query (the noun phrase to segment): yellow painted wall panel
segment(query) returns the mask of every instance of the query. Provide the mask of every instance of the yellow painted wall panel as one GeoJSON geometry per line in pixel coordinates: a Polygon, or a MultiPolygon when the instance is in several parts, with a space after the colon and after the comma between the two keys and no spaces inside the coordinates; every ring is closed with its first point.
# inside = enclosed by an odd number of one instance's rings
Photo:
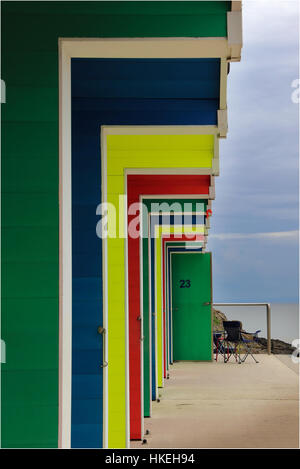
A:
{"type": "Polygon", "coordinates": [[[200,168],[198,167],[209,168],[212,166],[212,161],[213,155],[211,151],[199,152],[192,152],[192,153],[185,151],[172,152],[167,155],[164,151],[160,152],[150,153],[148,155],[142,154],[131,154],[129,152],[121,157],[117,157],[111,160],[108,164],[108,176],[116,175],[120,175],[124,174],[124,168],[170,168],[168,161],[173,160],[173,167],[180,168],[200,168]],[[125,163],[125,167],[123,162],[130,158],[130,163],[125,163]]]}
{"type": "Polygon", "coordinates": [[[165,150],[170,151],[180,149],[186,150],[201,149],[199,150],[208,149],[213,149],[214,145],[214,135],[199,135],[195,134],[183,135],[176,135],[172,134],[166,135],[127,135],[107,135],[107,147],[108,151],[117,150],[125,151],[138,149],[143,151],[148,150],[165,150]]]}

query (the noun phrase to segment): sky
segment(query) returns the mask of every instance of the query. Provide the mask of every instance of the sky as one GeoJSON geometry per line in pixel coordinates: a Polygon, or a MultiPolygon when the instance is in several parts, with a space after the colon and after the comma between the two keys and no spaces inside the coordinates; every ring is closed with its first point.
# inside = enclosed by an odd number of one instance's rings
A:
{"type": "Polygon", "coordinates": [[[208,249],[212,251],[213,263],[213,286],[214,302],[233,302],[248,301],[286,303],[298,303],[298,213],[298,148],[299,138],[298,105],[292,101],[292,82],[299,77],[298,51],[299,47],[298,31],[299,11],[299,2],[295,0],[243,0],[243,45],[241,62],[231,64],[228,80],[228,117],[229,131],[226,139],[220,140],[220,176],[216,178],[216,199],[213,203],[208,249]]]}

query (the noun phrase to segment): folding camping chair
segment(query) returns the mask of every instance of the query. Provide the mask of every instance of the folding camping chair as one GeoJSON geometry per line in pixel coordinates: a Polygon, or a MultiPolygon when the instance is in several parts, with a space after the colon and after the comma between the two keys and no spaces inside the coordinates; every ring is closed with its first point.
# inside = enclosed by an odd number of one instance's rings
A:
{"type": "Polygon", "coordinates": [[[222,354],[225,363],[227,362],[230,356],[234,354],[235,348],[234,348],[226,342],[226,346],[225,343],[225,338],[226,334],[224,330],[222,331],[215,331],[213,332],[214,352],[216,356],[215,360],[218,361],[218,356],[222,354]]]}
{"type": "Polygon", "coordinates": [[[254,356],[251,349],[251,343],[258,342],[258,335],[261,330],[257,330],[256,332],[252,333],[244,332],[246,333],[241,332],[241,336],[242,342],[246,350],[246,353],[242,361],[245,362],[249,354],[250,355],[256,363],[259,363],[254,356]],[[247,337],[244,336],[246,335],[247,337]],[[251,338],[248,337],[250,336],[251,338]]]}
{"type": "Polygon", "coordinates": [[[218,356],[221,355],[222,355],[225,361],[225,351],[223,343],[224,337],[224,331],[213,331],[213,338],[214,348],[214,352],[216,356],[215,360],[218,361],[218,356]]]}
{"type": "Polygon", "coordinates": [[[242,331],[242,323],[239,321],[223,321],[223,325],[225,333],[224,342],[224,346],[227,353],[227,357],[226,362],[231,358],[229,357],[233,355],[239,364],[245,362],[248,356],[250,355],[256,363],[259,363],[254,356],[252,352],[250,344],[253,342],[257,341],[258,337],[259,330],[252,334],[242,331]],[[241,358],[240,350],[243,345],[246,350],[246,352],[243,358],[241,358]],[[235,345],[231,348],[230,344],[235,345]],[[253,338],[246,338],[250,336],[253,338]],[[247,337],[244,336],[247,335],[247,337]]]}
{"type": "Polygon", "coordinates": [[[241,334],[242,325],[240,321],[223,321],[223,326],[225,334],[224,337],[225,358],[224,361],[227,362],[229,361],[232,355],[238,363],[243,363],[240,356],[241,334]]]}

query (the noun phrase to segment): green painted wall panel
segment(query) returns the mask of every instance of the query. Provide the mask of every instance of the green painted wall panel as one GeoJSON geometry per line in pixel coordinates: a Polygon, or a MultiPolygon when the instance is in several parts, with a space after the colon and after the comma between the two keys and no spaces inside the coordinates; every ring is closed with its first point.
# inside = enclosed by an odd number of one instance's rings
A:
{"type": "MultiPolygon", "coordinates": [[[[5,334],[7,347],[7,363],[9,363],[9,369],[7,373],[14,371],[22,373],[18,388],[30,386],[30,381],[21,379],[27,377],[23,370],[44,370],[43,373],[47,370],[52,370],[52,374],[56,369],[53,365],[53,359],[58,359],[58,351],[55,346],[57,339],[57,323],[55,315],[53,315],[57,302],[57,298],[22,298],[18,299],[14,298],[3,299],[2,304],[2,312],[3,316],[2,325],[2,333],[5,334]],[[24,335],[24,324],[28,318],[29,311],[30,313],[31,326],[24,335]],[[35,347],[38,347],[39,353],[35,353],[35,347]],[[56,350],[53,356],[53,346],[56,350]],[[29,340],[32,345],[28,347],[29,340]]],[[[8,395],[5,386],[3,389],[3,398],[8,395]]],[[[49,378],[48,387],[56,386],[49,378]]],[[[40,384],[42,388],[45,384],[44,377],[40,384]]],[[[33,386],[32,393],[38,392],[33,386]]]]}
{"type": "MultiPolygon", "coordinates": [[[[38,372],[43,372],[45,377],[47,374],[47,370],[52,370],[52,357],[49,353],[49,348],[55,347],[55,341],[58,340],[53,327],[51,327],[47,331],[47,324],[45,324],[45,330],[42,331],[40,327],[39,328],[33,327],[30,334],[27,334],[25,339],[21,328],[16,329],[16,333],[6,339],[7,351],[7,360],[11,361],[9,373],[13,371],[17,373],[20,371],[29,370],[35,370],[38,372]],[[36,347],[39,349],[39,355],[32,355],[32,349],[36,347]],[[27,343],[26,342],[30,339],[31,346],[31,351],[27,343]],[[20,346],[23,350],[21,356],[18,349],[20,346]]],[[[30,381],[25,380],[21,387],[31,387],[30,381]]],[[[51,380],[49,379],[48,384],[51,388],[56,389],[51,380]]],[[[28,394],[24,394],[24,403],[26,403],[28,394]]],[[[45,382],[42,382],[42,376],[41,378],[41,387],[45,386],[45,382]]],[[[26,378],[25,372],[21,377],[26,378]]],[[[8,394],[4,393],[3,398],[8,394]]],[[[38,392],[34,388],[33,392],[38,392]]],[[[56,390],[54,395],[59,392],[56,390]]],[[[43,313],[41,310],[40,312],[41,316],[43,313]]],[[[38,406],[39,401],[37,403],[38,406]]]]}
{"type": "Polygon", "coordinates": [[[16,51],[13,54],[5,55],[2,61],[2,68],[5,73],[6,80],[9,86],[30,86],[34,85],[40,87],[57,87],[58,69],[58,59],[56,50],[49,52],[41,51],[37,52],[33,52],[30,50],[26,50],[21,53],[16,51]],[[18,73],[22,68],[22,74],[18,73]]]}
{"type": "MultiPolygon", "coordinates": [[[[2,448],[57,448],[57,422],[58,418],[57,411],[58,404],[44,406],[36,403],[24,404],[26,401],[23,396],[23,400],[9,404],[6,400],[4,395],[5,408],[5,412],[2,412],[2,427],[5,431],[2,435],[2,448]]],[[[47,382],[53,382],[56,377],[52,376],[47,373],[47,382]]],[[[22,376],[18,373],[16,376],[16,381],[20,386],[20,380],[22,376]]],[[[5,388],[8,389],[7,381],[5,378],[5,388]]],[[[25,375],[23,378],[25,382],[29,380],[25,375]]],[[[34,382],[31,386],[34,387],[34,382]]]]}
{"type": "Polygon", "coordinates": [[[51,192],[56,194],[57,190],[58,167],[54,166],[51,158],[36,159],[28,158],[27,159],[19,158],[10,158],[3,161],[2,169],[6,176],[2,184],[2,191],[11,193],[12,192],[51,192]]]}
{"type": "Polygon", "coordinates": [[[41,4],[37,7],[33,2],[26,2],[27,9],[21,2],[14,2],[14,9],[9,3],[4,1],[2,9],[7,21],[3,21],[4,40],[3,47],[19,51],[29,49],[33,51],[55,50],[57,45],[57,37],[198,37],[222,37],[227,36],[226,12],[230,9],[230,2],[110,2],[77,2],[73,4],[66,2],[35,2],[41,4]],[[23,31],[22,42],[16,31],[23,31]],[[24,21],[24,15],[30,17],[30,21],[24,21]],[[37,36],[42,34],[43,40],[36,40],[37,36]],[[12,22],[14,23],[14,30],[10,27],[12,22]]]}
{"type": "Polygon", "coordinates": [[[21,259],[25,262],[50,262],[58,258],[57,246],[58,244],[59,235],[57,227],[51,227],[39,226],[34,229],[31,226],[23,227],[15,227],[3,228],[2,237],[3,235],[2,254],[2,262],[13,262],[17,263],[21,259]]]}
{"type": "Polygon", "coordinates": [[[10,86],[8,82],[6,93],[6,98],[9,105],[3,106],[2,117],[3,121],[42,122],[58,122],[58,92],[57,88],[38,88],[35,86],[18,87],[10,86]]]}
{"type": "MultiPolygon", "coordinates": [[[[44,161],[50,159],[52,162],[52,171],[57,171],[57,177],[56,186],[58,179],[58,124],[55,122],[52,123],[48,122],[2,122],[2,155],[3,163],[10,158],[26,159],[32,159],[44,161]],[[23,158],[25,154],[27,158],[23,158]]],[[[3,177],[2,180],[7,179],[3,177]]]]}
{"type": "Polygon", "coordinates": [[[186,14],[191,15],[207,13],[214,14],[222,14],[230,8],[230,1],[177,1],[173,2],[165,1],[128,1],[103,1],[99,2],[87,1],[78,1],[73,3],[71,9],[68,1],[55,1],[51,3],[51,7],[47,6],[44,2],[34,2],[30,1],[25,4],[22,2],[9,2],[5,1],[1,2],[5,5],[6,12],[14,14],[19,13],[23,15],[40,14],[47,12],[51,14],[68,14],[72,16],[78,14],[93,15],[97,14],[106,15],[141,15],[145,16],[155,14],[159,16],[170,15],[170,12],[175,15],[181,15],[186,14]]]}
{"type": "Polygon", "coordinates": [[[25,29],[24,41],[20,44],[16,44],[16,39],[11,31],[7,38],[10,44],[7,46],[13,50],[25,50],[30,47],[33,50],[39,51],[44,49],[48,51],[54,50],[54,40],[57,44],[57,38],[56,31],[60,37],[86,37],[88,32],[88,37],[184,37],[225,37],[227,33],[226,17],[223,13],[217,21],[215,14],[187,15],[183,14],[179,16],[171,13],[167,16],[151,15],[131,15],[125,17],[121,15],[108,15],[104,16],[95,14],[92,21],[88,15],[72,15],[72,23],[68,14],[62,15],[32,15],[29,22],[24,26],[24,16],[14,16],[16,28],[21,28],[25,29]],[[43,44],[36,40],[36,35],[42,30],[47,36],[43,44]]]}
{"type": "Polygon", "coordinates": [[[55,198],[52,193],[7,193],[2,195],[2,227],[30,226],[34,227],[39,226],[58,226],[59,222],[58,213],[58,206],[57,195],[55,198]]]}
{"type": "MultiPolygon", "coordinates": [[[[50,405],[48,404],[57,405],[57,390],[53,384],[56,380],[53,380],[48,384],[46,380],[48,371],[38,370],[29,370],[28,369],[18,372],[24,378],[31,378],[29,379],[23,379],[24,384],[21,389],[17,382],[18,376],[14,371],[9,371],[7,374],[8,390],[6,390],[6,399],[9,404],[13,404],[14,402],[22,400],[22,395],[26,396],[28,403],[34,404],[35,402],[39,405],[50,405]],[[40,379],[44,376],[44,379],[40,379]]],[[[55,374],[55,371],[51,372],[55,374]]]]}
{"type": "Polygon", "coordinates": [[[58,417],[57,399],[53,404],[53,389],[58,389],[58,59],[58,37],[102,37],[227,36],[226,13],[230,8],[230,2],[16,2],[3,1],[2,6],[2,77],[6,82],[7,102],[1,109],[4,122],[2,128],[2,207],[3,225],[2,248],[5,252],[2,279],[2,293],[4,298],[2,320],[2,336],[8,343],[7,353],[8,361],[2,368],[2,447],[57,447],[58,417]],[[34,378],[23,370],[36,367],[36,374],[34,378]],[[47,405],[31,398],[40,393],[47,405]],[[13,387],[26,390],[26,394],[14,394],[13,387]],[[20,330],[13,343],[17,322],[20,330]],[[48,397],[44,389],[49,389],[48,397]]]}
{"type": "Polygon", "coordinates": [[[58,399],[57,376],[57,368],[52,365],[58,361],[57,340],[57,318],[53,313],[57,306],[57,299],[44,298],[40,299],[14,299],[2,300],[2,333],[6,340],[7,352],[7,361],[9,368],[5,373],[4,378],[5,386],[2,387],[2,398],[5,403],[5,410],[2,414],[2,425],[5,430],[2,440],[2,447],[57,447],[57,439],[58,399]],[[30,326],[24,335],[24,325],[27,321],[30,313],[30,326]]]}
{"type": "MultiPolygon", "coordinates": [[[[52,379],[45,380],[45,376],[47,376],[47,370],[52,370],[51,363],[53,359],[49,354],[49,348],[55,346],[56,334],[53,334],[54,331],[50,328],[48,332],[38,330],[33,327],[31,334],[27,334],[26,341],[23,337],[22,331],[17,331],[15,335],[10,337],[6,340],[7,348],[7,360],[12,361],[9,373],[13,371],[17,372],[27,370],[36,370],[36,372],[43,372],[44,379],[51,388],[56,390],[54,396],[58,393],[56,386],[52,381],[54,375],[54,371],[52,371],[52,379]],[[33,355],[26,343],[30,339],[32,350],[35,346],[39,348],[39,356],[33,355]],[[18,347],[23,347],[23,352],[20,357],[18,347]],[[13,363],[17,364],[13,367],[13,363]]],[[[28,380],[25,379],[21,387],[19,382],[19,388],[31,387],[28,374],[28,380]]],[[[24,394],[24,405],[26,405],[28,394],[24,394]]],[[[42,375],[41,377],[41,387],[45,386],[45,381],[42,382],[42,375]]],[[[26,378],[26,374],[24,372],[19,378],[26,378]]],[[[5,398],[9,394],[7,390],[2,397],[5,398]]],[[[37,392],[32,386],[34,392],[37,392]]],[[[40,403],[37,400],[37,405],[40,403]]]]}
{"type": "MultiPolygon", "coordinates": [[[[2,298],[49,298],[58,297],[58,262],[47,263],[43,262],[29,263],[24,263],[20,261],[17,263],[8,263],[2,264],[2,298]]],[[[24,334],[30,334],[32,325],[30,323],[31,319],[29,315],[24,325],[24,334]]],[[[28,347],[30,347],[30,343],[27,343],[28,347]]],[[[30,311],[28,313],[30,316],[30,311]]]]}

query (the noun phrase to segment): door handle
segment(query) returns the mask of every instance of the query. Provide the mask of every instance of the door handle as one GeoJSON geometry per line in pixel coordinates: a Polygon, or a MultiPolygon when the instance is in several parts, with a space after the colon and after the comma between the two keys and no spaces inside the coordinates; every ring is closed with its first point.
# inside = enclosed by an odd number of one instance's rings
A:
{"type": "Polygon", "coordinates": [[[142,342],[144,340],[142,328],[142,317],[140,316],[136,318],[138,319],[136,320],[140,321],[140,341],[142,342]]]}
{"type": "Polygon", "coordinates": [[[203,305],[210,305],[213,303],[210,301],[208,302],[204,302],[203,305]]]}
{"type": "Polygon", "coordinates": [[[97,329],[97,331],[101,336],[102,334],[103,340],[103,363],[99,366],[102,368],[104,368],[108,366],[108,363],[105,358],[106,344],[105,342],[106,338],[106,330],[103,326],[99,326],[97,329]]]}

